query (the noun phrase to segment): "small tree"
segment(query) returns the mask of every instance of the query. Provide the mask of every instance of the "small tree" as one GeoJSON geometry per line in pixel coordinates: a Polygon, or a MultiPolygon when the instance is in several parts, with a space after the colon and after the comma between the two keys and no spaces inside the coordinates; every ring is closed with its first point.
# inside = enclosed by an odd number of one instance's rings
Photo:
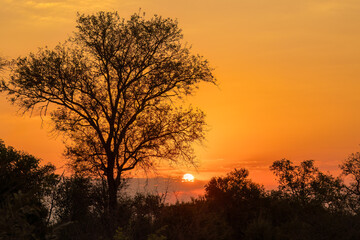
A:
{"type": "Polygon", "coordinates": [[[79,15],[76,34],[70,39],[51,50],[45,48],[15,61],[10,81],[2,83],[1,90],[9,94],[11,102],[18,104],[25,111],[36,109],[43,115],[50,108],[55,130],[64,134],[67,148],[66,155],[77,169],[98,173],[106,178],[108,187],[110,208],[117,208],[117,194],[123,172],[131,170],[138,166],[149,168],[158,158],[175,161],[182,160],[192,164],[194,156],[191,144],[204,138],[204,115],[200,110],[175,108],[174,100],[192,94],[200,82],[215,82],[211,69],[206,60],[199,56],[191,55],[189,46],[182,44],[182,34],[176,21],[156,16],[148,20],[135,13],[127,22],[116,14],[101,12],[94,15],[79,15]]]}

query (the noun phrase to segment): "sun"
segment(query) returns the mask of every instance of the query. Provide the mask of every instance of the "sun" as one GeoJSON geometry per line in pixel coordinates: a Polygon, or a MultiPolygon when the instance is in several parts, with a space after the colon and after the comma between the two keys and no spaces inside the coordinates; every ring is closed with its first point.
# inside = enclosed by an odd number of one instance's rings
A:
{"type": "Polygon", "coordinates": [[[184,174],[182,180],[182,182],[194,182],[194,176],[192,174],[186,173],[188,174],[184,174]]]}

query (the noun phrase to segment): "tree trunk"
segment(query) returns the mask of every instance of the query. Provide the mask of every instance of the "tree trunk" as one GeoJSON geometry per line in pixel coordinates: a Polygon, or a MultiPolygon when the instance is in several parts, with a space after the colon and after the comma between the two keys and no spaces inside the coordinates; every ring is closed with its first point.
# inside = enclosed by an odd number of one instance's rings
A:
{"type": "Polygon", "coordinates": [[[108,198],[109,204],[109,213],[112,212],[116,212],[117,208],[117,195],[118,187],[115,180],[111,177],[110,178],[108,177],[108,194],[109,200],[108,198]]]}
{"type": "Polygon", "coordinates": [[[112,237],[115,233],[116,230],[118,226],[118,213],[117,208],[118,204],[117,199],[118,186],[115,181],[113,177],[108,175],[107,177],[108,191],[108,203],[106,211],[108,213],[104,216],[107,218],[107,226],[106,224],[108,235],[109,233],[109,237],[112,237]]]}
{"type": "Polygon", "coordinates": [[[108,163],[108,167],[106,175],[107,175],[108,187],[108,193],[109,197],[108,201],[109,214],[114,213],[116,213],[117,207],[117,196],[118,186],[114,177],[114,170],[115,158],[113,152],[109,151],[107,151],[108,163]]]}

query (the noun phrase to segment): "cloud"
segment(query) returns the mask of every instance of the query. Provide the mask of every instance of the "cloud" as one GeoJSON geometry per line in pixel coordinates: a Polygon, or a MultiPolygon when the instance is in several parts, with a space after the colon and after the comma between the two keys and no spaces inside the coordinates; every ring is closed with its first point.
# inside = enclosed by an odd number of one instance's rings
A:
{"type": "Polygon", "coordinates": [[[116,10],[117,1],[111,0],[98,1],[94,0],[81,0],[77,1],[63,0],[53,0],[55,1],[47,0],[20,0],[12,1],[8,0],[0,3],[0,21],[11,23],[31,25],[37,26],[39,24],[51,24],[55,22],[73,22],[77,12],[111,11],[116,10]]]}

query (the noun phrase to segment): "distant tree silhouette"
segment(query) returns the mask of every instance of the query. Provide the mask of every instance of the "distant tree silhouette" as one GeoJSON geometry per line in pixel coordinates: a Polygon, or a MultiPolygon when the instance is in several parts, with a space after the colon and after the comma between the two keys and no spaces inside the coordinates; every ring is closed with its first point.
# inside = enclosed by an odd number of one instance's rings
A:
{"type": "Polygon", "coordinates": [[[243,168],[241,169],[235,169],[223,177],[213,177],[205,187],[205,197],[212,209],[221,214],[224,215],[228,225],[232,227],[234,238],[230,239],[243,239],[247,224],[258,215],[262,206],[266,194],[263,186],[252,181],[249,177],[249,171],[243,168]]]}
{"type": "Polygon", "coordinates": [[[213,177],[205,187],[206,194],[205,195],[206,199],[210,200],[230,202],[237,202],[243,200],[250,201],[253,199],[257,199],[265,195],[264,187],[252,181],[248,178],[250,172],[246,169],[242,168],[243,169],[235,169],[227,174],[225,177],[213,177]]]}
{"type": "Polygon", "coordinates": [[[191,108],[185,109],[175,107],[174,102],[194,92],[200,82],[215,82],[211,69],[206,60],[199,56],[191,54],[188,46],[182,43],[182,35],[177,22],[171,19],[155,16],[148,20],[137,14],[132,15],[130,20],[121,19],[117,13],[101,12],[93,15],[79,15],[77,22],[77,31],[73,38],[51,50],[46,48],[14,61],[12,75],[8,82],[2,81],[1,90],[8,93],[10,100],[26,112],[36,110],[42,115],[51,109],[51,117],[54,123],[54,129],[66,137],[66,154],[75,169],[98,173],[106,178],[108,187],[110,208],[116,208],[118,189],[121,183],[122,173],[133,169],[137,166],[148,168],[158,159],[166,159],[174,162],[181,160],[192,164],[194,155],[191,144],[204,138],[205,121],[203,112],[191,108]]]}
{"type": "Polygon", "coordinates": [[[319,204],[323,206],[334,210],[339,209],[343,202],[343,192],[342,194],[343,184],[341,178],[336,178],[329,174],[322,173],[318,168],[314,166],[314,160],[306,160],[302,162],[298,166],[293,164],[290,160],[283,159],[274,162],[270,168],[278,178],[279,185],[279,189],[284,195],[284,197],[289,197],[297,201],[302,204],[319,204]]]}

